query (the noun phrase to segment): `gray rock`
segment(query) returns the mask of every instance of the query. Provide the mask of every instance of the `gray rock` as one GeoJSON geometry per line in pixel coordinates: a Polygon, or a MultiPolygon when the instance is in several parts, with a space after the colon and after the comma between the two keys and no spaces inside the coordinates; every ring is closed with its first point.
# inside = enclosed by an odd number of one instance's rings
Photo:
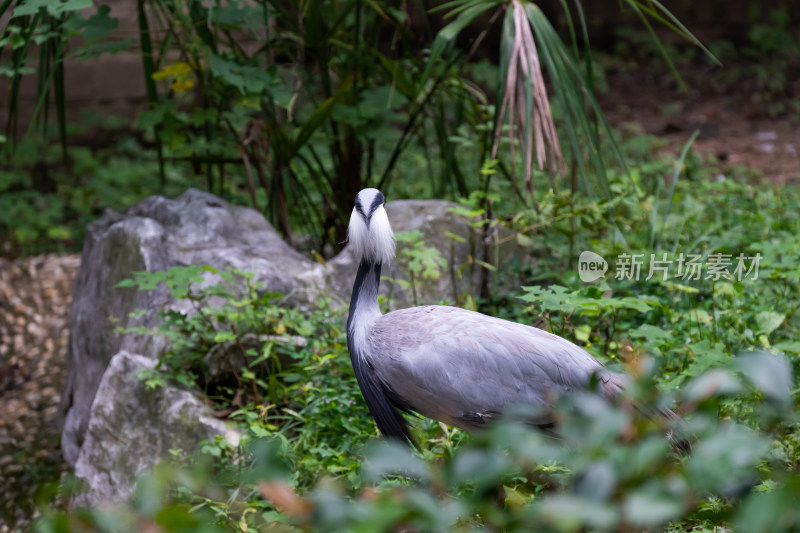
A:
{"type": "Polygon", "coordinates": [[[95,393],[111,357],[122,349],[156,359],[165,351],[166,345],[162,338],[144,335],[118,333],[116,329],[140,326],[151,328],[157,325],[159,312],[171,308],[191,313],[188,302],[176,301],[164,284],[151,291],[115,287],[120,281],[130,278],[135,271],[159,271],[182,265],[208,265],[221,270],[230,267],[256,273],[256,279],[270,290],[292,295],[289,300],[298,305],[309,305],[325,282],[319,265],[307,259],[286,244],[270,224],[255,210],[231,205],[210,194],[191,189],[174,201],[154,196],[137,204],[123,214],[110,211],[89,226],[73,292],[68,353],[68,376],[61,402],[62,432],[62,447],[67,463],[74,465],[82,445],[95,393]],[[131,317],[130,313],[144,309],[144,315],[131,317]]]}
{"type": "Polygon", "coordinates": [[[75,463],[75,474],[86,483],[87,489],[73,497],[72,504],[76,506],[93,506],[101,503],[123,501],[133,493],[137,476],[167,455],[169,450],[181,449],[186,453],[192,453],[202,440],[213,441],[216,435],[222,435],[234,446],[238,444],[239,434],[226,427],[225,423],[213,417],[204,403],[190,392],[169,387],[150,389],[137,377],[141,370],[154,368],[156,362],[151,358],[121,350],[111,360],[103,376],[92,404],[83,445],[75,463]]]}

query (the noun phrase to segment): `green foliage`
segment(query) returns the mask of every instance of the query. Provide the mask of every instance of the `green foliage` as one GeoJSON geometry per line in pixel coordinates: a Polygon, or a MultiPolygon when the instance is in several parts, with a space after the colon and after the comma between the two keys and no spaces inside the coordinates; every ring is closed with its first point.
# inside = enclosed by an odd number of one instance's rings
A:
{"type": "MultiPolygon", "coordinates": [[[[133,499],[115,508],[64,511],[43,505],[38,531],[98,531],[158,528],[165,531],[318,530],[471,530],[546,531],[737,528],[756,531],[797,529],[800,451],[795,379],[800,351],[800,199],[796,191],[724,177],[687,147],[681,158],[655,156],[658,147],[646,136],[598,136],[593,125],[582,119],[565,134],[573,147],[580,129],[599,147],[619,145],[630,175],[576,149],[576,163],[595,169],[586,177],[608,187],[607,195],[536,171],[530,200],[510,178],[514,160],[487,157],[497,116],[479,89],[458,75],[467,58],[453,46],[458,30],[497,2],[454,2],[446,8],[464,7],[422,55],[407,33],[403,6],[383,3],[206,3],[139,0],[140,39],[150,107],[138,120],[159,157],[142,157],[142,145],[127,131],[110,147],[71,150],[64,167],[53,167],[60,154],[35,138],[19,143],[0,182],[0,239],[10,254],[72,248],[82,240],[82,227],[106,207],[124,207],[158,189],[168,194],[192,185],[198,173],[211,190],[268,211],[281,230],[324,228],[314,247],[337,244],[356,189],[378,182],[415,195],[457,193],[466,197],[454,214],[470,217],[480,238],[497,241],[501,228],[532,258],[522,293],[479,302],[494,314],[536,324],[577,342],[612,367],[629,370],[635,380],[617,406],[580,394],[562,398],[556,408],[559,441],[515,423],[521,412],[475,438],[425,419],[415,423],[420,452],[374,445],[375,430],[353,375],[342,330],[343,312],[322,301],[315,311],[292,310],[280,295],[266,292],[249,273],[192,267],[138,274],[121,285],[151,291],[165,284],[180,304],[162,312],[157,330],[128,330],[169,340],[156,372],[141,375],[150,388],[175,384],[203,391],[218,416],[228,418],[243,434],[241,449],[220,438],[203,444],[195,458],[181,453],[144,476],[133,499]],[[744,280],[722,277],[613,279],[622,254],[643,254],[642,273],[651,267],[650,254],[673,261],[690,252],[706,262],[716,254],[761,254],[759,278],[744,280]],[[579,281],[575,271],[579,251],[593,250],[611,262],[605,279],[590,286],[579,281]],[[674,404],[676,395],[688,419],[685,427],[669,428],[666,421],[642,415],[674,404]],[[674,454],[664,434],[670,429],[693,442],[692,456],[674,454]],[[147,12],[168,28],[163,41],[150,41],[147,12]],[[505,507],[494,505],[499,485],[505,486],[505,507]],[[244,46],[237,34],[250,35],[261,47],[244,46]],[[388,49],[379,37],[395,35],[388,49]]],[[[87,20],[67,13],[83,3],[5,2],[17,9],[0,43],[15,53],[1,72],[15,81],[28,71],[27,44],[54,42],[50,62],[55,80],[66,35],[81,35],[84,43],[73,53],[86,57],[128,46],[108,40],[116,23],[103,7],[87,20]]],[[[594,71],[578,72],[575,53],[562,45],[532,3],[527,18],[552,47],[546,66],[572,85],[560,88],[555,120],[576,120],[568,104],[583,104],[594,71]]],[[[405,234],[399,258],[410,273],[409,285],[477,264],[503,276],[509,268],[489,254],[466,265],[447,265],[444,251],[428,247],[418,234],[405,234]]],[[[775,35],[754,27],[753,43],[781,56],[792,28],[777,18],[775,35]]],[[[658,3],[625,2],[630,7],[683,31],[658,3]]],[[[461,304],[474,307],[476,296],[467,294],[461,304]]]]}
{"type": "Polygon", "coordinates": [[[405,289],[411,289],[414,303],[419,305],[417,279],[438,280],[447,267],[448,263],[439,250],[425,245],[422,232],[417,230],[395,234],[395,238],[400,245],[399,257],[397,262],[408,275],[409,280],[384,277],[386,281],[396,284],[405,289]]]}
{"type": "Polygon", "coordinates": [[[429,279],[437,279],[442,269],[447,267],[447,260],[442,257],[440,251],[434,248],[425,246],[424,242],[422,239],[422,234],[418,229],[410,232],[402,233],[396,235],[397,242],[407,243],[411,246],[404,246],[400,253],[408,258],[408,267],[411,273],[429,279]]]}
{"type": "Polygon", "coordinates": [[[751,26],[748,32],[749,43],[743,50],[744,55],[753,62],[752,72],[739,68],[728,74],[732,78],[752,77],[754,84],[752,102],[759,107],[764,108],[769,116],[776,116],[790,114],[795,117],[800,116],[800,100],[791,88],[793,77],[791,73],[796,71],[800,62],[800,34],[797,30],[797,25],[790,18],[789,12],[783,8],[776,8],[762,14],[758,21],[751,26]],[[763,57],[769,57],[772,64],[768,70],[763,62],[763,57]]]}
{"type": "MultiPolygon", "coordinates": [[[[568,144],[580,181],[582,191],[609,195],[603,152],[614,153],[618,165],[626,165],[594,99],[591,67],[583,74],[578,56],[578,32],[588,49],[588,37],[581,11],[574,24],[567,9],[570,46],[566,45],[534,2],[484,0],[454,1],[441,6],[453,19],[434,36],[409,31],[410,8],[403,2],[281,2],[270,0],[205,3],[199,1],[137,0],[138,50],[130,37],[121,38],[113,11],[102,3],[90,17],[81,14],[96,4],[87,0],[52,2],[10,0],[3,3],[0,14],[11,11],[10,25],[0,38],[0,52],[9,48],[12,60],[0,68],[11,80],[11,113],[5,137],[14,153],[17,149],[17,97],[22,77],[37,72],[39,91],[36,115],[43,120],[43,140],[50,140],[47,106],[54,101],[63,161],[69,163],[65,115],[64,58],[87,59],[132,48],[140,52],[149,107],[139,115],[138,130],[148,148],[142,156],[151,166],[157,160],[157,183],[149,192],[169,192],[170,171],[177,167],[198,186],[259,208],[290,241],[295,230],[311,237],[310,246],[328,257],[344,239],[353,195],[364,186],[377,185],[398,195],[468,196],[473,190],[487,188],[493,177],[477,171],[499,157],[499,177],[508,181],[519,198],[529,203],[534,188],[545,184],[543,171],[532,180],[534,143],[541,169],[561,160],[558,143],[568,144]],[[503,66],[488,95],[466,75],[475,69],[470,60],[491,27],[484,27],[469,50],[455,45],[460,33],[481,15],[497,21],[505,11],[504,40],[498,55],[503,66]],[[549,106],[543,79],[524,64],[520,71],[508,54],[520,41],[524,29],[528,63],[546,67],[555,93],[561,140],[551,119],[542,146],[538,120],[529,119],[515,134],[514,119],[510,122],[511,140],[501,139],[503,114],[514,110],[503,104],[504,92],[527,95],[520,101],[521,116],[533,117],[535,109],[549,106]],[[428,180],[408,185],[398,178],[417,173],[428,180]],[[523,169],[527,187],[518,187],[514,177],[517,166],[523,169]],[[32,44],[44,46],[37,63],[32,56],[32,44]],[[68,50],[67,41],[75,36],[81,41],[68,50]],[[498,93],[496,105],[488,105],[493,92],[498,93]],[[598,130],[608,136],[604,148],[598,130]],[[513,88],[507,81],[520,79],[513,88]],[[523,156],[514,155],[518,144],[523,156]]],[[[61,207],[55,206],[38,224],[28,223],[14,236],[15,246],[25,252],[47,233],[62,246],[66,232],[61,207]]],[[[625,3],[646,19],[652,18],[698,45],[697,41],[660,3],[644,5],[631,0],[625,3]]],[[[415,25],[432,27],[425,11],[417,8],[415,25]]],[[[19,183],[26,192],[52,193],[43,186],[19,183]]],[[[36,209],[31,198],[24,196],[25,209],[36,209]]]]}
{"type": "Polygon", "coordinates": [[[519,297],[524,301],[535,304],[531,309],[540,310],[549,323],[549,329],[563,336],[569,336],[568,326],[573,317],[582,317],[588,320],[574,328],[574,340],[579,344],[588,345],[591,337],[591,330],[607,332],[603,347],[603,355],[608,356],[619,348],[616,331],[619,323],[625,321],[629,323],[643,320],[646,313],[659,303],[658,300],[632,296],[619,297],[610,295],[611,291],[608,285],[596,286],[592,285],[571,292],[564,286],[552,285],[546,288],[540,287],[523,287],[524,293],[519,297]]]}
{"type": "MultiPolygon", "coordinates": [[[[510,236],[535,258],[536,267],[516,301],[505,301],[495,314],[538,324],[580,344],[613,367],[628,371],[634,378],[624,397],[612,405],[582,393],[561,398],[556,406],[557,438],[515,423],[526,413],[512,411],[505,422],[472,437],[425,419],[414,423],[421,448],[418,453],[370,442],[376,433],[353,376],[341,328],[343,312],[326,308],[302,313],[284,306],[280,296],[263,292],[251,275],[188,266],[161,273],[141,273],[123,284],[148,291],[165,284],[192,312],[165,311],[156,334],[168,337],[172,347],[162,357],[158,373],[143,376],[154,387],[173,381],[203,389],[219,413],[238,425],[243,434],[242,449],[233,449],[222,439],[202,445],[198,456],[159,467],[144,485],[155,495],[145,509],[138,496],[116,512],[173,531],[205,528],[263,530],[271,529],[388,531],[400,527],[433,530],[503,529],[509,531],[613,531],[638,528],[677,531],[737,527],[762,527],[778,532],[796,527],[797,467],[800,462],[796,379],[800,346],[799,299],[800,199],[792,190],[700,178],[708,171],[687,155],[683,178],[668,195],[654,181],[674,172],[674,161],[654,159],[633,168],[633,183],[622,177],[609,180],[618,197],[610,201],[552,193],[538,197],[538,208],[504,217],[502,196],[489,191],[495,222],[476,221],[476,230],[505,221],[515,233],[510,236]],[[762,255],[757,279],[654,277],[616,280],[615,255],[664,252],[673,259],[686,250],[707,258],[718,252],[762,255]],[[577,254],[582,250],[593,250],[611,262],[605,279],[586,285],[575,274],[577,254]],[[687,423],[673,428],[668,420],[644,415],[674,405],[677,399],[687,423]],[[224,354],[233,364],[212,372],[214,354],[224,354]],[[691,442],[691,455],[671,452],[676,440],[691,442]],[[504,486],[505,506],[497,507],[497,487],[504,486]],[[660,213],[653,241],[653,211],[660,213]],[[664,437],[672,429],[673,443],[664,437]]],[[[38,525],[42,530],[82,518],[91,530],[101,530],[114,512],[95,510],[83,515],[46,509],[38,525]]],[[[419,234],[399,235],[401,260],[414,260],[419,277],[442,263],[431,261],[419,234]]],[[[457,209],[461,215],[482,211],[477,197],[457,209]]]]}
{"type": "MultiPolygon", "coordinates": [[[[358,473],[325,480],[308,492],[293,479],[290,457],[298,457],[296,448],[279,439],[251,440],[237,464],[231,462],[225,476],[210,475],[202,463],[182,468],[166,463],[141,480],[136,496],[122,508],[70,515],[47,511],[37,524],[38,531],[76,530],[78,516],[85,531],[104,531],[104,523],[158,524],[167,531],[293,530],[392,531],[399,527],[430,531],[470,531],[480,527],[508,531],[614,531],[631,528],[666,528],[670,530],[768,524],[769,531],[784,531],[796,526],[797,473],[786,469],[783,452],[787,440],[797,442],[795,402],[786,361],[771,355],[755,354],[741,358],[730,371],[702,375],[688,383],[683,399],[694,410],[687,429],[692,435],[692,455],[682,456],[670,451],[666,422],[644,417],[629,400],[613,406],[585,393],[564,396],[554,409],[560,421],[559,439],[533,430],[518,421],[530,414],[522,408],[441,460],[429,461],[393,443],[372,443],[364,449],[358,473]],[[755,429],[717,417],[717,409],[733,394],[748,396],[759,420],[755,429]],[[504,505],[497,504],[500,486],[504,505]]],[[[629,399],[644,405],[658,405],[662,399],[653,394],[650,376],[645,374],[630,388],[629,399]]]]}
{"type": "Polygon", "coordinates": [[[233,2],[223,5],[165,0],[140,1],[140,22],[147,23],[146,12],[170,28],[160,40],[152,38],[147,26],[141,28],[143,59],[148,85],[149,109],[140,115],[139,127],[151,133],[164,157],[189,161],[206,175],[208,189],[224,191],[226,179],[237,180],[236,186],[247,191],[251,205],[266,212],[273,223],[288,237],[292,233],[291,222],[314,239],[318,250],[343,240],[353,194],[369,183],[387,183],[412,142],[425,145],[423,129],[434,123],[443,151],[450,131],[475,118],[480,94],[460,80],[451,69],[458,57],[452,52],[441,58],[445,66],[408,51],[416,44],[405,27],[408,18],[400,3],[320,2],[310,5],[299,2],[233,2]],[[225,166],[241,163],[245,172],[227,173],[225,166]],[[420,72],[434,64],[435,75],[420,80],[420,72]]]}
{"type": "Polygon", "coordinates": [[[787,116],[795,117],[800,116],[800,102],[792,88],[793,75],[800,66],[800,35],[796,21],[791,19],[791,11],[779,6],[754,3],[750,5],[746,39],[739,41],[719,40],[706,43],[709,49],[722,65],[709,76],[710,64],[706,55],[700,48],[681,41],[664,39],[659,47],[651,33],[638,31],[629,26],[621,26],[617,29],[618,37],[615,42],[613,56],[603,58],[601,54],[594,54],[601,64],[611,65],[624,71],[644,65],[651,64],[665,54],[674,69],[683,73],[688,86],[709,89],[722,96],[744,86],[748,87],[747,95],[754,112],[770,117],[787,116]]]}
{"type": "MultiPolygon", "coordinates": [[[[80,248],[88,225],[107,209],[123,209],[151,195],[160,187],[156,162],[141,158],[142,147],[118,121],[113,119],[101,120],[87,116],[84,127],[69,126],[68,131],[71,135],[85,135],[95,128],[102,128],[105,140],[92,148],[72,147],[65,163],[58,149],[35,137],[27,137],[19,143],[14,154],[0,154],[0,162],[5,168],[0,174],[0,254],[8,256],[35,255],[50,252],[73,252],[80,248]]],[[[174,197],[192,184],[185,173],[174,166],[168,169],[167,180],[161,192],[174,197]]]]}
{"type": "MultiPolygon", "coordinates": [[[[179,308],[161,311],[159,326],[154,330],[140,327],[127,329],[123,332],[159,336],[169,341],[169,347],[159,360],[156,370],[143,372],[140,376],[150,388],[174,383],[203,390],[218,411],[237,425],[243,433],[245,440],[277,435],[291,444],[298,454],[294,482],[304,487],[324,473],[336,475],[352,470],[358,464],[355,455],[356,446],[374,432],[374,427],[361,400],[340,327],[342,311],[322,310],[306,314],[285,305],[281,296],[264,290],[251,274],[236,270],[222,271],[206,266],[186,266],[155,272],[136,272],[133,279],[122,281],[119,286],[153,291],[163,283],[180,303],[179,308]]],[[[227,453],[212,443],[203,452],[219,458],[227,453]]]]}

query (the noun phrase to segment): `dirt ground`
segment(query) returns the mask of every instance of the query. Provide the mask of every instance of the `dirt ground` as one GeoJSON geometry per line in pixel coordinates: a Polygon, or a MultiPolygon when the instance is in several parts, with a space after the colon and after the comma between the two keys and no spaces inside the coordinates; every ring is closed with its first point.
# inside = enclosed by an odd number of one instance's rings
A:
{"type": "Polygon", "coordinates": [[[0,533],[25,527],[35,513],[35,502],[50,486],[57,484],[66,467],[61,455],[58,408],[65,379],[68,332],[68,317],[71,301],[72,284],[80,263],[79,255],[47,255],[11,261],[0,258],[0,406],[0,533]]]}
{"type": "Polygon", "coordinates": [[[764,177],[779,185],[800,184],[800,71],[795,66],[784,73],[786,80],[779,90],[772,92],[763,90],[763,82],[757,81],[758,71],[737,66],[741,73],[735,83],[707,83],[703,80],[719,79],[726,71],[697,67],[683,73],[689,87],[686,92],[677,91],[674,77],[664,68],[650,67],[650,71],[630,70],[626,72],[612,71],[607,73],[608,91],[599,95],[600,104],[611,124],[616,127],[632,126],[642,132],[668,140],[671,150],[680,149],[697,129],[700,133],[693,146],[705,156],[713,155],[723,169],[735,166],[745,166],[761,172],[764,177]]]}

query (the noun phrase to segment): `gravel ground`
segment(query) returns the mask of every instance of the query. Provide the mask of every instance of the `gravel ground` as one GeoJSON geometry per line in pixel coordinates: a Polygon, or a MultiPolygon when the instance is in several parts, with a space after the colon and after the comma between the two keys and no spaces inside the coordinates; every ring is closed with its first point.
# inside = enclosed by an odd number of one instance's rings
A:
{"type": "Polygon", "coordinates": [[[35,498],[42,488],[56,484],[67,468],[61,455],[59,426],[57,418],[61,392],[66,376],[66,358],[68,338],[68,320],[72,286],[80,261],[80,255],[46,255],[12,261],[0,258],[0,515],[0,533],[24,529],[35,515],[35,498]]]}

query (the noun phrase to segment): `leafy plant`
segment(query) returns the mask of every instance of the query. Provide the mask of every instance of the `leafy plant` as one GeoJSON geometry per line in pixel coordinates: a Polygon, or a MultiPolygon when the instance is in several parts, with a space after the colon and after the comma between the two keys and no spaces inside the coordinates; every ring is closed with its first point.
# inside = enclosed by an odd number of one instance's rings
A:
{"type": "MultiPolygon", "coordinates": [[[[180,3],[169,0],[140,1],[140,23],[149,24],[147,14],[167,31],[162,41],[152,41],[148,25],[141,28],[143,58],[151,108],[140,116],[141,127],[155,132],[158,146],[168,158],[187,160],[206,175],[209,190],[225,191],[226,165],[242,162],[247,180],[234,186],[247,189],[252,206],[265,210],[287,239],[291,240],[289,204],[300,210],[301,228],[318,239],[317,249],[344,240],[348,213],[355,193],[369,183],[386,183],[406,148],[419,132],[421,122],[442,112],[443,103],[456,99],[457,106],[469,106],[475,90],[459,80],[449,68],[442,69],[427,82],[416,77],[425,67],[423,61],[407,51],[417,44],[405,27],[407,16],[400,6],[390,3],[324,3],[316,4],[265,2],[207,6],[199,2],[180,3]],[[385,47],[379,36],[394,35],[385,47]],[[179,53],[177,60],[167,58],[173,49],[179,53]]],[[[436,126],[449,128],[441,115],[436,126]]],[[[456,57],[448,54],[446,60],[451,67],[456,57]]]]}
{"type": "MultiPolygon", "coordinates": [[[[226,478],[209,477],[204,469],[175,470],[175,466],[163,465],[141,481],[132,503],[122,509],[79,514],[88,530],[102,530],[105,521],[131,517],[140,524],[154,523],[169,531],[196,531],[203,522],[222,529],[265,530],[290,526],[302,530],[355,530],[388,531],[401,527],[440,531],[465,531],[479,527],[518,531],[617,531],[622,528],[666,528],[671,531],[707,527],[748,526],[780,531],[796,525],[797,477],[780,458],[783,438],[797,439],[792,425],[796,404],[786,361],[762,354],[742,357],[733,370],[702,374],[685,387],[684,399],[694,412],[687,427],[692,432],[693,452],[682,458],[671,453],[662,427],[632,408],[632,402],[610,405],[583,393],[564,396],[555,409],[560,422],[557,439],[532,430],[517,421],[528,413],[520,410],[441,460],[428,461],[397,445],[374,443],[363,450],[359,475],[321,483],[308,493],[293,481],[289,460],[298,452],[275,439],[250,441],[245,448],[248,468],[229,469],[226,478]],[[758,416],[758,430],[717,418],[718,405],[734,395],[751,397],[758,416]],[[496,503],[500,486],[504,505],[496,503]]],[[[75,517],[50,511],[37,524],[41,532],[60,524],[64,531],[73,531],[75,517]]],[[[661,402],[651,391],[647,374],[643,374],[629,393],[639,402],[661,402]]]]}
{"type": "MultiPolygon", "coordinates": [[[[70,148],[68,161],[64,162],[59,147],[48,146],[46,141],[30,136],[20,141],[13,155],[1,155],[6,169],[0,176],[0,254],[13,257],[56,252],[62,253],[79,251],[88,225],[107,209],[123,209],[151,195],[159,186],[157,163],[142,157],[142,146],[114,119],[102,120],[87,117],[82,128],[70,124],[68,130],[70,134],[81,135],[95,127],[103,128],[105,143],[91,148],[76,147],[70,148]]],[[[190,185],[189,176],[172,166],[168,171],[164,194],[176,196],[190,185]]]]}
{"type": "MultiPolygon", "coordinates": [[[[587,28],[580,2],[576,3],[577,22],[573,21],[569,8],[563,3],[572,46],[565,45],[537,3],[520,0],[505,2],[478,0],[455,0],[442,6],[454,20],[439,33],[431,49],[432,60],[451,48],[457,35],[480,15],[492,9],[497,13],[504,9],[503,38],[500,54],[500,74],[497,109],[494,119],[491,159],[497,159],[503,121],[508,116],[510,162],[506,171],[513,182],[517,161],[514,156],[516,142],[522,149],[521,165],[524,171],[525,187],[533,198],[533,160],[535,156],[540,170],[548,169],[551,187],[555,188],[554,174],[563,174],[563,157],[542,73],[542,64],[547,69],[572,157],[571,191],[591,192],[605,198],[610,196],[599,134],[601,130],[609,136],[609,147],[623,169],[625,162],[594,97],[592,63],[587,28]],[[580,68],[578,35],[581,36],[586,62],[585,73],[580,68]],[[590,118],[587,109],[591,109],[595,119],[590,118]],[[590,189],[589,178],[594,180],[590,189]]],[[[669,10],[659,2],[642,2],[627,0],[624,4],[639,16],[681,84],[682,80],[649,22],[648,16],[663,24],[702,49],[710,58],[714,57],[669,10]]]]}
{"type": "Polygon", "coordinates": [[[411,289],[414,305],[420,305],[418,294],[418,279],[438,280],[447,267],[448,263],[439,250],[425,245],[422,232],[418,230],[394,234],[397,242],[406,244],[401,245],[399,262],[407,272],[410,279],[386,279],[405,289],[411,289]]]}
{"type": "MultiPolygon", "coordinates": [[[[374,432],[374,427],[361,400],[340,327],[342,311],[330,311],[320,300],[321,310],[306,314],[283,304],[281,296],[263,290],[252,274],[236,270],[222,271],[206,266],[189,266],[154,272],[137,272],[132,279],[121,282],[120,286],[152,291],[163,283],[178,301],[187,304],[191,312],[169,309],[161,313],[161,323],[153,330],[141,327],[126,329],[126,333],[161,336],[169,340],[169,347],[160,358],[155,370],[141,373],[140,377],[150,387],[178,384],[199,389],[212,401],[218,415],[228,418],[239,426],[246,439],[278,435],[306,455],[294,474],[296,482],[304,486],[323,473],[337,474],[355,465],[354,451],[357,444],[374,432]]],[[[211,442],[204,453],[223,458],[226,452],[211,442]]]]}
{"type": "Polygon", "coordinates": [[[644,314],[659,304],[658,300],[642,297],[626,296],[622,297],[609,295],[612,291],[608,285],[604,284],[600,286],[590,285],[583,289],[569,292],[566,287],[554,285],[545,288],[536,286],[523,288],[524,293],[519,297],[524,301],[534,304],[534,308],[546,318],[550,329],[562,335],[568,334],[568,328],[573,330],[576,343],[588,344],[591,331],[604,332],[599,336],[604,337],[602,355],[607,356],[612,355],[609,350],[615,351],[620,347],[617,331],[619,321],[644,320],[644,314]],[[585,323],[576,327],[568,322],[573,316],[589,318],[585,323]]]}

